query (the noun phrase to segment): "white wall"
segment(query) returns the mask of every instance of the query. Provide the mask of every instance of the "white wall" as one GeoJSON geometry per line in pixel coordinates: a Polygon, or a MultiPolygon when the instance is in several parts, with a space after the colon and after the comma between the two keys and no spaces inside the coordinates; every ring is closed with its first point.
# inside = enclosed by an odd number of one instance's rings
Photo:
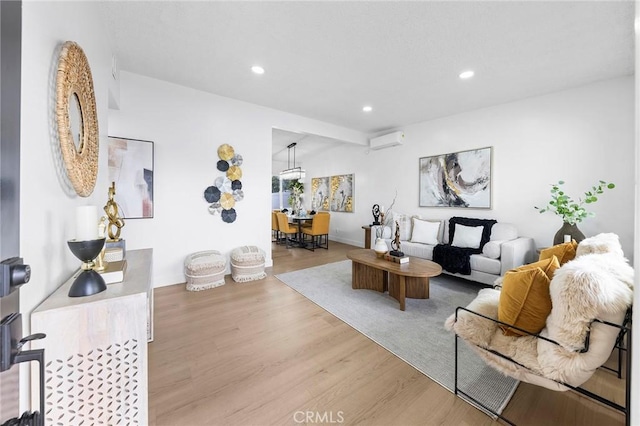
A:
{"type": "MultiPolygon", "coordinates": [[[[70,276],[79,266],[79,261],[71,254],[65,241],[74,237],[75,208],[80,205],[91,204],[101,206],[107,201],[106,167],[106,143],[108,108],[108,82],[111,56],[97,5],[89,2],[23,2],[21,138],[21,253],[32,269],[31,281],[21,289],[21,310],[23,314],[23,330],[26,335],[29,331],[29,313],[70,276]],[[92,72],[97,105],[100,139],[100,165],[96,188],[90,198],[81,198],[70,192],[59,177],[60,164],[54,156],[58,142],[53,125],[55,74],[60,47],[67,40],[76,41],[83,49],[88,59],[92,72]]],[[[29,408],[29,390],[28,365],[21,368],[21,411],[29,408]]]]}
{"type": "Polygon", "coordinates": [[[312,177],[355,172],[355,214],[337,213],[332,214],[331,238],[353,244],[363,245],[363,231],[359,227],[372,221],[371,206],[375,203],[389,206],[397,189],[398,196],[394,210],[434,218],[447,218],[454,215],[490,218],[515,224],[522,235],[534,237],[538,246],[549,246],[562,220],[551,213],[540,214],[533,208],[548,203],[550,184],[562,179],[569,195],[578,197],[600,179],[616,183],[616,188],[603,194],[592,207],[597,216],[585,220],[578,226],[587,236],[602,232],[614,232],[619,235],[626,254],[631,257],[633,253],[634,101],[632,76],[597,83],[574,89],[421,123],[404,128],[405,142],[403,146],[368,152],[366,148],[348,146],[339,148],[305,161],[309,184],[312,177]],[[493,146],[493,208],[489,210],[450,208],[422,208],[418,206],[418,162],[421,157],[484,147],[493,146]]]}
{"type": "Polygon", "coordinates": [[[122,231],[128,249],[154,247],[154,286],[161,286],[184,282],[183,259],[191,252],[215,249],[227,255],[233,248],[243,245],[256,245],[266,251],[267,266],[271,266],[271,176],[272,127],[318,134],[362,144],[366,143],[366,135],[355,131],[258,106],[218,96],[126,72],[120,74],[120,108],[109,112],[109,134],[113,136],[153,141],[155,145],[154,184],[154,219],[128,219],[122,231]],[[236,204],[237,220],[230,224],[223,222],[219,215],[213,216],[208,212],[208,203],[204,200],[203,193],[221,173],[216,168],[218,146],[224,143],[230,144],[244,159],[242,166],[244,199],[236,204]]]}

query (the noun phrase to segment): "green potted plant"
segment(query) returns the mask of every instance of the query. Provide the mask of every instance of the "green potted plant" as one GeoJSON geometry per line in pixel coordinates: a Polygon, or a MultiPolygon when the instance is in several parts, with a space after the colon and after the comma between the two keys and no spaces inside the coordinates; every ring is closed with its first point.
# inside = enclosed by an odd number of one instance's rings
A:
{"type": "Polygon", "coordinates": [[[554,245],[562,243],[565,235],[569,235],[573,239],[579,242],[585,238],[584,234],[577,228],[577,224],[588,217],[596,216],[593,212],[588,212],[585,205],[594,203],[598,201],[598,196],[604,193],[604,189],[611,189],[615,188],[615,184],[606,182],[601,180],[588,191],[584,192],[585,198],[579,198],[577,202],[570,196],[565,193],[562,187],[565,182],[561,180],[555,184],[551,184],[551,199],[545,207],[534,207],[541,213],[552,212],[561,217],[563,221],[563,225],[555,235],[554,240],[554,245]]]}
{"type": "Polygon", "coordinates": [[[304,184],[298,180],[295,180],[290,183],[289,188],[291,192],[288,200],[294,214],[298,213],[302,206],[302,197],[304,190],[304,184]]]}

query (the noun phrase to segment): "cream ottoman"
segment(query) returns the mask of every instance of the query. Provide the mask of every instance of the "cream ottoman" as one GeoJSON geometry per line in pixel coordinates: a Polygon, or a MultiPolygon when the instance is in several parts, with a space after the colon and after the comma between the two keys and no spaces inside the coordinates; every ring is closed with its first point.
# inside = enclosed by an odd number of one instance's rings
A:
{"type": "Polygon", "coordinates": [[[184,265],[184,272],[186,279],[186,289],[190,291],[199,291],[220,286],[225,284],[226,258],[220,254],[220,252],[213,250],[208,251],[202,251],[190,254],[185,260],[184,265]]]}
{"type": "Polygon", "coordinates": [[[237,282],[245,282],[262,279],[266,277],[265,268],[265,252],[256,246],[242,246],[232,250],[231,255],[231,269],[232,279],[237,282]]]}

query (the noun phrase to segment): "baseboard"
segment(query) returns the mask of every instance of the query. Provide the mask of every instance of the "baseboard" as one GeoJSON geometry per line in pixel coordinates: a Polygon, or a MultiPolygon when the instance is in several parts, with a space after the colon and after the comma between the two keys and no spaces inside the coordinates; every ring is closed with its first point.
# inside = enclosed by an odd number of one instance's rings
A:
{"type": "Polygon", "coordinates": [[[333,241],[354,246],[364,248],[364,242],[361,240],[354,240],[342,238],[330,235],[329,242],[333,241]]]}

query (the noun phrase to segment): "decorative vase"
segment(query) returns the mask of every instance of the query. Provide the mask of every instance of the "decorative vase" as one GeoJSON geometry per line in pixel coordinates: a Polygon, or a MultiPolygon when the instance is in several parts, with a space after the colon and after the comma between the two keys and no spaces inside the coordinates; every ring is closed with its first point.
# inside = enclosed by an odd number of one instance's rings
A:
{"type": "Polygon", "coordinates": [[[381,259],[388,250],[387,246],[383,238],[376,238],[375,243],[373,248],[374,252],[375,250],[376,256],[381,259]]]}
{"type": "Polygon", "coordinates": [[[554,237],[553,244],[555,245],[564,243],[564,236],[568,235],[574,240],[578,243],[585,239],[585,235],[578,229],[577,225],[573,224],[569,224],[568,222],[564,222],[561,228],[557,232],[554,237]]]}
{"type": "Polygon", "coordinates": [[[69,297],[78,297],[89,296],[106,290],[107,286],[102,276],[94,270],[95,265],[94,260],[100,253],[105,243],[105,238],[100,238],[86,241],[71,240],[67,242],[70,249],[77,258],[83,262],[81,268],[82,272],[77,276],[70,288],[68,294],[69,297]]]}

